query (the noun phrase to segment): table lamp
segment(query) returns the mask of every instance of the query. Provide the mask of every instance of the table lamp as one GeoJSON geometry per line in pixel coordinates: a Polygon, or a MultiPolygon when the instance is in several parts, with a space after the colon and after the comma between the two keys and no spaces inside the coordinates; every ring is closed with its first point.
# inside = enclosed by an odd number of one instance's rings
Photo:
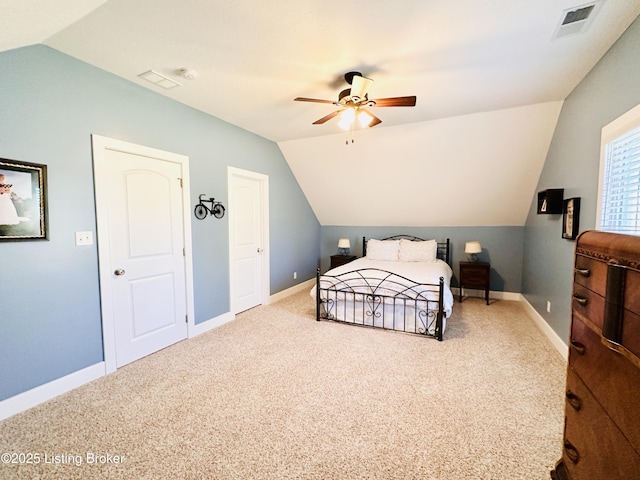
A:
{"type": "Polygon", "coordinates": [[[345,256],[350,255],[350,240],[347,238],[340,238],[338,242],[338,253],[339,255],[343,255],[345,256]]]}
{"type": "Polygon", "coordinates": [[[478,262],[478,254],[482,252],[482,248],[479,241],[470,241],[465,243],[465,252],[468,256],[469,261],[474,262],[478,262]]]}

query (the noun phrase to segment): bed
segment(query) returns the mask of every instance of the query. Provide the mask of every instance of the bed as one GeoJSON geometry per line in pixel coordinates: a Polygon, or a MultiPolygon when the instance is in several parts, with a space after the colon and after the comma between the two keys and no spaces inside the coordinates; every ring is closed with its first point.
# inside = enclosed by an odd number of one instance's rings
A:
{"type": "Polygon", "coordinates": [[[316,321],[327,320],[417,334],[442,340],[446,325],[446,319],[452,314],[453,296],[449,288],[452,272],[450,265],[450,241],[439,242],[406,235],[398,235],[380,240],[363,238],[363,257],[330,270],[322,276],[318,268],[316,283],[310,294],[316,300],[316,321]]]}

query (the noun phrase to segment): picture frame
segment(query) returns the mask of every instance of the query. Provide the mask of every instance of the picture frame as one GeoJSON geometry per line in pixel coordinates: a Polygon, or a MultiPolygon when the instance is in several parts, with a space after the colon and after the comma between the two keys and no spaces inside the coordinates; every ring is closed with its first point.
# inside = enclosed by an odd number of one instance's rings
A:
{"type": "Polygon", "coordinates": [[[563,208],[562,237],[566,239],[575,240],[579,233],[580,197],[573,197],[563,201],[563,208]]]}
{"type": "Polygon", "coordinates": [[[48,240],[47,197],[47,169],[46,165],[0,158],[0,241],[43,240],[48,240]]]}

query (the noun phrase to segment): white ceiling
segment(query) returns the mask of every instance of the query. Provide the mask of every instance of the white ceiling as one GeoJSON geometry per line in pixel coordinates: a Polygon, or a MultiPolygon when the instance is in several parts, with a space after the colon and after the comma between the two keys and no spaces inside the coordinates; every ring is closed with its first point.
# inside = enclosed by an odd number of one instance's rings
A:
{"type": "Polygon", "coordinates": [[[345,134],[280,142],[280,147],[322,225],[371,226],[524,226],[540,171],[543,166],[562,104],[558,101],[391,127],[379,130],[371,129],[346,136],[349,143],[345,145],[345,134]]]}
{"type": "MultiPolygon", "coordinates": [[[[514,153],[501,139],[526,132],[532,148],[518,158],[519,170],[509,174],[520,179],[513,192],[498,183],[502,175],[487,176],[473,203],[482,206],[495,205],[495,191],[502,191],[501,208],[488,217],[469,211],[462,199],[453,224],[436,218],[407,219],[422,224],[491,225],[522,225],[543,164],[561,103],[640,13],[640,0],[598,0],[590,25],[583,33],[553,38],[565,11],[591,3],[586,0],[235,0],[0,0],[0,51],[39,42],[278,143],[322,224],[397,225],[400,206],[395,199],[384,203],[373,219],[362,213],[368,207],[343,196],[337,206],[334,186],[337,170],[355,172],[345,187],[357,184],[360,191],[386,178],[370,166],[396,160],[393,155],[404,154],[406,174],[433,183],[433,173],[425,165],[438,159],[444,178],[457,180],[456,192],[472,191],[478,176],[458,173],[510,170],[514,153]],[[318,126],[311,123],[334,110],[334,105],[293,102],[297,96],[334,100],[346,85],[343,74],[354,69],[375,80],[369,91],[369,98],[417,95],[416,107],[375,108],[383,124],[357,135],[371,145],[346,149],[335,119],[318,126]],[[460,130],[495,121],[502,133],[488,127],[488,139],[475,136],[476,145],[460,145],[460,130]],[[138,78],[139,74],[152,69],[183,84],[167,91],[138,78]],[[175,71],[185,67],[198,71],[196,80],[182,79],[175,71]],[[529,105],[540,124],[526,124],[529,105]],[[428,138],[443,131],[448,138],[428,138]],[[464,158],[472,167],[457,164],[464,158]]],[[[421,202],[446,210],[452,208],[451,197],[425,191],[421,202]]],[[[386,199],[405,198],[407,190],[388,182],[386,199]]]]}
{"type": "Polygon", "coordinates": [[[0,0],[0,52],[11,49],[44,42],[48,38],[74,23],[106,2],[108,0],[65,0],[53,2],[49,0],[0,0]]]}
{"type": "Polygon", "coordinates": [[[332,105],[293,103],[294,96],[334,99],[345,84],[341,75],[355,69],[374,79],[370,98],[417,95],[416,108],[376,108],[383,123],[375,128],[564,99],[640,12],[640,0],[604,0],[586,33],[555,40],[551,39],[565,9],[584,4],[586,0],[404,0],[382,1],[362,0],[108,0],[0,0],[3,14],[0,23],[0,48],[6,49],[40,42],[276,142],[336,133],[337,120],[318,127],[311,123],[332,110],[332,105]],[[180,81],[184,86],[166,91],[140,80],[136,75],[151,69],[180,81]],[[195,69],[199,75],[195,81],[180,79],[174,72],[183,67],[195,69]]]}

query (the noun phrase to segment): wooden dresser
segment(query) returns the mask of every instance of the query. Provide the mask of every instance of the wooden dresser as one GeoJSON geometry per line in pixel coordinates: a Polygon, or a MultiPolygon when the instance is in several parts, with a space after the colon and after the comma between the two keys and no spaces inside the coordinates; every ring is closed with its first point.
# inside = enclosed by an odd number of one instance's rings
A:
{"type": "Polygon", "coordinates": [[[572,314],[566,393],[565,422],[562,457],[551,474],[551,479],[590,480],[640,479],[640,237],[590,231],[580,235],[576,242],[572,314]]]}

